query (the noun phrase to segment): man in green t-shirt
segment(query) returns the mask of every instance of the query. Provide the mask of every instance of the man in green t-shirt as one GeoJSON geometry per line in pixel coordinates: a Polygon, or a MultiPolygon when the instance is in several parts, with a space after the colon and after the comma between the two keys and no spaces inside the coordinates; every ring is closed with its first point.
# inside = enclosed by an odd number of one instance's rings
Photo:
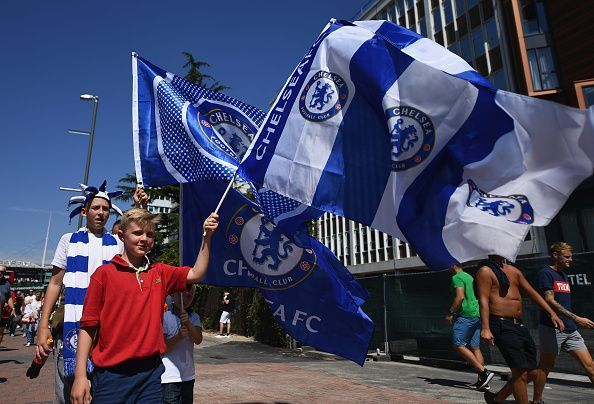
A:
{"type": "Polygon", "coordinates": [[[494,373],[491,372],[484,367],[484,359],[480,350],[480,334],[481,324],[478,300],[476,299],[473,287],[473,277],[462,270],[461,265],[453,265],[449,270],[452,275],[451,284],[451,289],[453,296],[453,302],[445,318],[449,323],[453,325],[452,342],[456,351],[469,363],[475,368],[478,374],[478,380],[474,386],[478,389],[489,389],[488,383],[494,377],[494,373]]]}

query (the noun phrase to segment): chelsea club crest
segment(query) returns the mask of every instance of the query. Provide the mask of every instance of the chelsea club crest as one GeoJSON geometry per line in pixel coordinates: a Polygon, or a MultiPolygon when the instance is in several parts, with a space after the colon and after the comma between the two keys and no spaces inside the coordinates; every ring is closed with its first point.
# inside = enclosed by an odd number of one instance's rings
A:
{"type": "Polygon", "coordinates": [[[426,159],[433,149],[435,142],[435,129],[430,117],[423,112],[415,108],[407,106],[399,106],[386,109],[385,112],[391,137],[391,144],[392,148],[391,152],[392,168],[393,171],[403,171],[418,165],[426,159]]]}
{"type": "Polygon", "coordinates": [[[217,103],[209,101],[204,101],[199,106],[193,117],[188,117],[189,120],[195,121],[195,125],[188,125],[191,131],[195,127],[199,128],[199,133],[211,143],[228,155],[238,160],[242,158],[246,151],[253,137],[257,130],[256,126],[238,109],[223,103],[217,103]]]}
{"type": "Polygon", "coordinates": [[[343,109],[348,99],[349,92],[347,84],[342,77],[337,74],[325,71],[317,71],[311,78],[302,91],[299,101],[299,111],[306,120],[317,122],[324,121],[334,116],[343,109]]]}
{"type": "Polygon", "coordinates": [[[534,211],[528,199],[525,195],[513,195],[503,196],[485,193],[470,179],[468,181],[469,193],[466,205],[470,207],[474,207],[486,213],[496,217],[502,217],[511,222],[521,224],[526,224],[531,225],[534,221],[534,211]]]}
{"type": "Polygon", "coordinates": [[[68,350],[72,352],[76,352],[77,346],[78,329],[76,328],[72,328],[66,335],[63,340],[63,348],[68,350]]]}
{"type": "Polygon", "coordinates": [[[269,218],[259,213],[248,205],[244,205],[230,220],[226,234],[226,241],[234,248],[239,249],[244,261],[247,265],[247,276],[256,282],[260,288],[271,290],[281,290],[293,287],[308,277],[314,269],[316,264],[316,256],[313,250],[299,247],[283,234],[272,222],[269,218]]]}

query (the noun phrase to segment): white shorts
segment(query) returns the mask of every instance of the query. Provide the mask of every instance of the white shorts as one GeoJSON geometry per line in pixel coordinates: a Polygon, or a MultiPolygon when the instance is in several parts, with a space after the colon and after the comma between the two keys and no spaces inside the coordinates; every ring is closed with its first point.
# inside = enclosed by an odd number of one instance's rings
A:
{"type": "Polygon", "coordinates": [[[220,318],[220,323],[226,324],[224,323],[230,323],[230,313],[226,311],[223,311],[220,318]]]}

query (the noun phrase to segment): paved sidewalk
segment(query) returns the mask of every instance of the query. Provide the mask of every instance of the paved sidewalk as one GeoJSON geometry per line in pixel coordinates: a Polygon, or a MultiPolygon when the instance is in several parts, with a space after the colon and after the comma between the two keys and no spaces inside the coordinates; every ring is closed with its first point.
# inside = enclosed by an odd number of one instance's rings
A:
{"type": "MultiPolygon", "coordinates": [[[[362,367],[335,356],[314,351],[299,352],[270,347],[244,337],[217,338],[212,334],[205,334],[204,342],[195,349],[197,380],[195,387],[195,402],[206,403],[436,403],[444,402],[463,403],[483,403],[482,395],[469,386],[477,378],[473,373],[398,362],[369,361],[362,367]]],[[[50,403],[53,398],[54,363],[50,360],[42,370],[39,378],[31,380],[24,375],[34,355],[34,347],[24,347],[25,339],[21,336],[12,337],[5,335],[0,351],[0,403],[50,403]]],[[[594,401],[594,391],[584,377],[561,383],[550,383],[545,391],[546,403],[585,403],[594,401]]],[[[494,391],[500,388],[504,382],[497,377],[491,384],[494,391]]]]}

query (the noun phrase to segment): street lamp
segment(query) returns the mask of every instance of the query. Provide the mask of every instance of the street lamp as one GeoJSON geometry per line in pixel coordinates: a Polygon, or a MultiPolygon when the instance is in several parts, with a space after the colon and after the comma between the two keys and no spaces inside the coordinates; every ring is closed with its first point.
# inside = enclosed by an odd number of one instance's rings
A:
{"type": "MultiPolygon", "coordinates": [[[[79,96],[81,100],[89,101],[92,100],[94,101],[92,121],[88,150],[84,178],[83,183],[88,186],[88,181],[90,166],[92,151],[96,121],[96,117],[98,105],[99,97],[94,95],[88,94],[83,94],[79,96]]],[[[82,217],[80,221],[82,224],[82,217]]]]}
{"type": "MultiPolygon", "coordinates": [[[[69,129],[68,132],[74,134],[86,135],[90,136],[88,148],[86,164],[83,182],[83,184],[88,185],[88,180],[91,160],[94,137],[97,112],[99,97],[91,94],[81,94],[79,99],[86,101],[94,101],[91,129],[90,131],[79,130],[69,129]]],[[[82,216],[79,216],[78,228],[82,227],[82,216]]],[[[72,191],[73,189],[61,187],[60,189],[65,190],[72,191]]],[[[84,196],[84,190],[83,193],[84,196]]]]}

